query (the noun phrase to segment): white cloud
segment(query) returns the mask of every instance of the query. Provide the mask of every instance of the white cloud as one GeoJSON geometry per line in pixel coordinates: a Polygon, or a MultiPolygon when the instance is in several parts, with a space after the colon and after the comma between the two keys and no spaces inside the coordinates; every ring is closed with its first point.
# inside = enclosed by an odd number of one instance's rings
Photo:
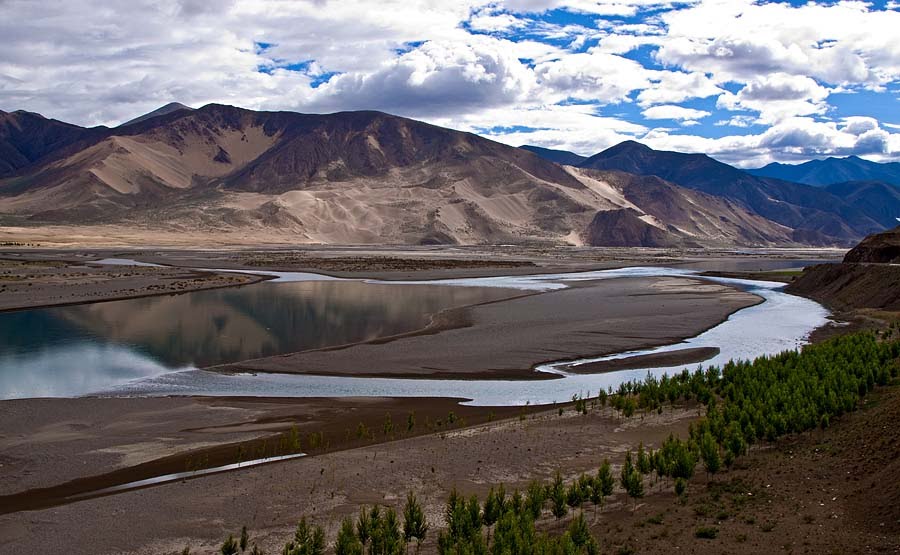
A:
{"type": "Polygon", "coordinates": [[[541,86],[559,94],[563,98],[570,98],[601,101],[605,103],[620,102],[628,99],[629,93],[651,86],[650,77],[652,73],[637,62],[623,57],[599,52],[569,54],[559,59],[539,64],[535,68],[535,74],[541,86]]]}
{"type": "Polygon", "coordinates": [[[733,111],[753,111],[759,113],[758,123],[765,124],[775,123],[789,117],[824,114],[828,108],[826,101],[831,91],[808,77],[778,73],[755,78],[735,94],[726,91],[718,98],[717,107],[733,111]]]}
{"type": "Polygon", "coordinates": [[[710,112],[673,105],[656,106],[643,110],[642,115],[648,119],[667,119],[683,121],[686,125],[689,122],[698,123],[694,120],[702,119],[712,114],[710,112]]]}
{"type": "Polygon", "coordinates": [[[484,36],[472,36],[466,41],[430,41],[369,73],[358,72],[341,75],[321,86],[300,107],[322,111],[339,110],[347,106],[361,106],[422,117],[434,116],[506,105],[527,100],[536,86],[534,74],[518,60],[515,46],[507,41],[484,36]]]}
{"type": "Polygon", "coordinates": [[[707,76],[700,72],[653,71],[650,75],[651,85],[640,92],[637,96],[638,103],[642,106],[650,106],[656,104],[677,103],[696,98],[706,98],[726,92],[718,86],[707,76]]]}
{"type": "Polygon", "coordinates": [[[880,161],[900,159],[900,133],[892,134],[882,128],[856,124],[860,122],[818,122],[811,118],[802,117],[785,120],[756,135],[734,135],[714,139],[688,135],[661,133],[645,139],[648,145],[654,148],[687,152],[703,152],[723,161],[745,167],[758,167],[774,161],[787,162],[799,162],[826,156],[842,156],[857,155],[880,161]]]}
{"type": "Polygon", "coordinates": [[[644,133],[648,130],[643,126],[612,117],[597,116],[595,107],[587,105],[554,105],[529,108],[515,107],[492,109],[476,115],[431,119],[432,123],[473,132],[479,132],[488,137],[513,146],[531,144],[571,151],[585,155],[591,155],[607,147],[644,133]],[[530,129],[511,131],[483,131],[495,127],[510,129],[518,126],[530,129]]]}
{"type": "Polygon", "coordinates": [[[0,109],[27,109],[78,124],[115,124],[174,100],[196,106],[215,101],[252,108],[309,111],[379,109],[484,133],[509,143],[530,142],[590,154],[626,138],[645,138],[654,145],[715,153],[731,161],[800,160],[804,157],[858,152],[885,159],[900,158],[900,127],[879,121],[865,108],[851,114],[828,102],[836,92],[867,89],[895,104],[900,77],[900,12],[879,10],[862,1],[810,2],[801,6],[763,0],[505,0],[225,0],[213,3],[196,0],[75,0],[54,3],[0,0],[0,109]],[[637,106],[645,117],[678,121],[678,129],[650,128],[609,115],[614,109],[634,114],[637,106]],[[754,134],[709,138],[713,124],[737,133],[754,125],[754,134]],[[574,13],[578,21],[562,23],[544,15],[555,8],[574,13]],[[716,107],[699,110],[693,100],[716,98],[716,107]]]}
{"type": "Polygon", "coordinates": [[[775,72],[808,76],[833,85],[852,84],[876,87],[898,79],[900,75],[900,49],[895,38],[896,29],[900,26],[900,13],[869,10],[868,3],[848,1],[828,5],[811,3],[796,8],[784,3],[764,3],[751,0],[737,0],[728,2],[708,1],[687,9],[668,12],[661,16],[668,27],[667,39],[658,52],[656,57],[664,63],[714,74],[718,80],[744,82],[775,72]]]}
{"type": "Polygon", "coordinates": [[[745,128],[749,127],[754,123],[755,119],[749,116],[737,115],[725,120],[721,120],[717,121],[714,125],[719,126],[728,126],[741,128],[745,128]]]}

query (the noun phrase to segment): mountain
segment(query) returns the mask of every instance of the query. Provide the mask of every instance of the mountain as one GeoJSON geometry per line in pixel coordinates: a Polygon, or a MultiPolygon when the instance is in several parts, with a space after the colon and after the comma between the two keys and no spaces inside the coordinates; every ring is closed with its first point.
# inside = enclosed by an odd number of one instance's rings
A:
{"type": "Polygon", "coordinates": [[[694,247],[706,245],[736,245],[791,244],[793,230],[748,211],[736,203],[722,198],[677,186],[654,176],[642,176],[621,172],[571,168],[570,172],[597,193],[607,196],[615,204],[621,205],[622,209],[598,212],[588,228],[588,244],[595,246],[694,247]]]}
{"type": "Polygon", "coordinates": [[[181,110],[192,110],[194,109],[177,102],[172,102],[157,109],[145,114],[123,123],[118,126],[123,127],[144,121],[155,117],[169,114],[181,110]]]}
{"type": "Polygon", "coordinates": [[[567,151],[551,149],[530,145],[523,145],[518,148],[530,151],[545,159],[558,164],[576,166],[580,165],[586,158],[586,157],[567,151]]]}
{"type": "Polygon", "coordinates": [[[0,178],[17,172],[41,160],[51,154],[74,144],[105,133],[106,128],[98,128],[88,129],[44,117],[39,114],[23,111],[17,111],[10,113],[0,111],[0,178]]]}
{"type": "Polygon", "coordinates": [[[851,181],[881,181],[900,187],[900,163],[879,163],[863,159],[856,156],[851,156],[844,158],[836,158],[832,157],[822,160],[814,160],[796,165],[773,163],[759,169],[747,170],[753,175],[781,179],[816,186],[822,186],[851,181]]]}
{"type": "Polygon", "coordinates": [[[177,110],[113,129],[88,130],[81,139],[47,151],[37,162],[0,181],[0,217],[17,225],[64,225],[103,230],[118,228],[134,233],[158,230],[199,237],[233,237],[244,242],[260,242],[276,236],[288,242],[345,244],[486,243],[609,244],[617,241],[679,245],[793,245],[792,230],[749,211],[738,203],[682,188],[661,179],[559,166],[529,151],[504,145],[481,137],[383,113],[367,111],[317,115],[288,112],[257,112],[228,106],[210,105],[194,110],[177,110]],[[618,240],[598,213],[625,210],[624,220],[644,229],[618,240]]]}
{"type": "Polygon", "coordinates": [[[826,186],[824,190],[838,197],[862,210],[884,228],[891,228],[897,225],[900,217],[900,187],[879,181],[852,181],[843,183],[838,183],[826,186]]]}
{"type": "Polygon", "coordinates": [[[616,170],[639,175],[653,175],[681,186],[730,200],[757,214],[794,230],[793,239],[799,242],[811,244],[848,244],[869,233],[883,229],[882,225],[862,209],[826,191],[806,185],[754,176],[702,154],[688,154],[655,150],[634,141],[626,141],[593,156],[581,163],[579,167],[606,170],[616,170]]]}

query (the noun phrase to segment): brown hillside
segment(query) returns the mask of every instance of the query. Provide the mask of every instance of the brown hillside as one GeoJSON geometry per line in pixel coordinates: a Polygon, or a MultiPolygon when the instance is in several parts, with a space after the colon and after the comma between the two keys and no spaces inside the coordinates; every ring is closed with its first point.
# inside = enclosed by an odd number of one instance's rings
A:
{"type": "Polygon", "coordinates": [[[850,263],[895,263],[900,262],[900,227],[899,227],[880,233],[868,236],[858,245],[849,251],[843,261],[850,263]]]}

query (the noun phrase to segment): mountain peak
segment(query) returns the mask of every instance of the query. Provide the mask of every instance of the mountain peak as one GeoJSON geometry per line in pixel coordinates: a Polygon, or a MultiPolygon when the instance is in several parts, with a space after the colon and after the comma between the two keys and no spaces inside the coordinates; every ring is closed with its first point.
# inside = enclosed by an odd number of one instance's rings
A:
{"type": "Polygon", "coordinates": [[[644,144],[633,140],[626,140],[603,151],[601,154],[605,154],[609,156],[614,155],[632,152],[648,152],[654,150],[644,144]]]}
{"type": "Polygon", "coordinates": [[[171,102],[150,112],[135,118],[119,125],[119,127],[123,127],[144,121],[156,117],[165,115],[182,110],[193,110],[193,108],[177,102],[171,102]]]}

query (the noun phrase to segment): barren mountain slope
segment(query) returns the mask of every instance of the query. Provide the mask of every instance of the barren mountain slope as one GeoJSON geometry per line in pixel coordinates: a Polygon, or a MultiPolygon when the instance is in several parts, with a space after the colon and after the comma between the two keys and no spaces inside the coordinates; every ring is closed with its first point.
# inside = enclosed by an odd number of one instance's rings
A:
{"type": "Polygon", "coordinates": [[[678,185],[730,200],[764,217],[796,230],[794,237],[798,242],[825,244],[852,244],[863,235],[881,230],[882,226],[858,206],[853,205],[834,195],[811,186],[754,176],[702,154],[688,154],[675,152],[657,151],[634,141],[626,141],[593,156],[582,163],[579,167],[603,170],[616,170],[641,175],[654,175],[678,185]]]}
{"type": "Polygon", "coordinates": [[[18,223],[128,226],[135,229],[164,229],[177,232],[269,234],[300,243],[524,243],[608,244],[594,220],[598,212],[628,208],[669,245],[765,245],[791,243],[790,231],[735,204],[651,178],[564,168],[530,152],[468,134],[378,112],[348,112],[325,115],[253,111],[211,104],[197,110],[177,110],[109,131],[47,154],[46,162],[0,182],[0,212],[18,223]]]}
{"type": "MultiPolygon", "coordinates": [[[[654,176],[640,176],[623,172],[568,168],[571,172],[589,186],[598,190],[614,191],[618,194],[612,200],[623,207],[628,208],[646,224],[652,225],[667,236],[664,240],[659,233],[653,232],[653,239],[642,240],[640,244],[644,246],[757,244],[785,244],[791,241],[792,230],[753,213],[730,200],[677,186],[654,176]]],[[[592,245],[617,246],[624,243],[621,237],[612,242],[604,242],[599,234],[598,225],[611,215],[598,214],[598,218],[591,227],[592,245]]],[[[615,221],[620,225],[625,225],[625,221],[633,221],[633,216],[621,214],[615,221]]]]}
{"type": "Polygon", "coordinates": [[[106,128],[85,128],[46,118],[39,114],[23,111],[9,113],[0,111],[0,177],[14,174],[58,150],[92,137],[99,136],[108,131],[106,128]]]}

